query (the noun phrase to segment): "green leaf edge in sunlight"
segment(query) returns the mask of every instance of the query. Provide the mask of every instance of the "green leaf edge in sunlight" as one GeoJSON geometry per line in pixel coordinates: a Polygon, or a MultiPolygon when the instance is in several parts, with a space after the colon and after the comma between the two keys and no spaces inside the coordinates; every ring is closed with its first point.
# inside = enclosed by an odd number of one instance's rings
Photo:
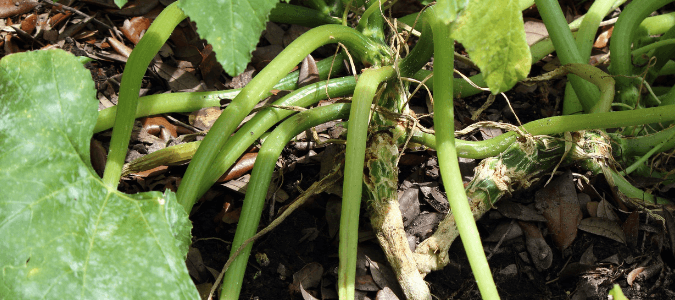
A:
{"type": "Polygon", "coordinates": [[[0,206],[0,299],[200,299],[187,271],[185,259],[190,242],[191,224],[186,213],[178,203],[173,192],[150,192],[128,195],[106,187],[90,165],[89,146],[97,116],[98,101],[90,73],[74,55],[61,50],[46,50],[7,55],[0,62],[0,206]]]}
{"type": "Polygon", "coordinates": [[[208,1],[188,0],[179,0],[179,6],[189,18],[197,24],[197,31],[200,37],[206,39],[213,47],[217,60],[229,75],[236,76],[244,71],[251,58],[251,54],[256,46],[269,18],[270,12],[280,0],[239,0],[235,1],[229,0],[208,1]]]}
{"type": "Polygon", "coordinates": [[[531,65],[531,54],[525,38],[524,24],[518,1],[514,0],[494,0],[492,1],[470,1],[466,8],[460,14],[453,24],[452,37],[463,45],[470,58],[483,72],[485,81],[493,94],[506,91],[513,87],[518,81],[528,77],[531,65]]]}

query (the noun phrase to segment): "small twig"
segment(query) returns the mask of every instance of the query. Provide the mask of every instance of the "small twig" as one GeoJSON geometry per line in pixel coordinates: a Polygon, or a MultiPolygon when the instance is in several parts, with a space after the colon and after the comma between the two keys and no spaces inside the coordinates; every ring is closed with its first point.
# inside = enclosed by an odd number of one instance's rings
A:
{"type": "MultiPolygon", "coordinates": [[[[40,0],[43,2],[52,6],[63,9],[64,10],[70,11],[78,15],[87,18],[92,16],[90,16],[74,8],[58,3],[54,3],[53,1],[49,0],[40,0]]],[[[94,18],[92,18],[94,22],[108,29],[112,29],[114,28],[109,25],[104,23],[94,18]]]]}

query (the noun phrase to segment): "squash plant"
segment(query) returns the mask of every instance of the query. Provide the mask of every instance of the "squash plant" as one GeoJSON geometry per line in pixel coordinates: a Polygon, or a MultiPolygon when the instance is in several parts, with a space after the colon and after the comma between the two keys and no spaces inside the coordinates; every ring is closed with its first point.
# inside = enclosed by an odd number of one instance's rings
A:
{"type": "Polygon", "coordinates": [[[255,165],[232,247],[233,261],[225,275],[221,297],[237,300],[251,245],[244,242],[256,232],[275,161],[284,145],[299,132],[329,120],[348,117],[339,254],[339,298],[352,300],[356,255],[357,233],[361,198],[365,196],[373,228],[409,299],[431,299],[422,275],[446,265],[448,245],[460,234],[483,298],[499,298],[473,221],[502,196],[518,187],[524,187],[562,160],[608,175],[630,205],[652,205],[664,201],[631,186],[611,163],[616,155],[643,171],[646,158],[674,146],[673,128],[666,125],[675,120],[674,89],[640,102],[637,89],[656,78],[665,63],[644,80],[634,79],[646,70],[631,66],[630,41],[641,52],[667,60],[673,56],[668,41],[674,29],[665,29],[664,42],[654,38],[649,26],[638,27],[648,14],[670,1],[635,0],[622,13],[614,35],[621,50],[612,50],[612,71],[621,95],[619,104],[613,103],[615,90],[613,77],[587,64],[590,41],[603,17],[623,1],[596,0],[574,39],[556,1],[536,0],[552,38],[527,48],[520,11],[530,1],[441,1],[418,15],[400,19],[422,32],[418,42],[406,56],[385,40],[398,30],[386,26],[385,8],[392,3],[377,1],[311,1],[311,9],[265,0],[218,3],[182,0],[168,6],[157,18],[129,57],[120,88],[119,106],[97,113],[93,83],[79,59],[61,51],[39,51],[8,56],[0,60],[0,187],[4,195],[0,202],[1,274],[0,293],[4,298],[199,298],[183,263],[190,240],[188,213],[198,198],[230,167],[246,148],[274,125],[289,117],[267,136],[255,165]],[[461,90],[463,96],[481,91],[453,77],[454,41],[460,41],[482,73],[471,78],[497,95],[527,77],[530,64],[556,49],[564,65],[553,76],[569,75],[571,84],[565,102],[566,111],[587,113],[536,120],[488,141],[468,142],[454,139],[453,97],[461,90]],[[142,77],[149,63],[176,25],[188,16],[197,23],[198,33],[210,42],[226,72],[234,76],[243,70],[267,20],[317,26],[294,41],[242,90],[187,93],[138,97],[142,77]],[[452,210],[435,233],[412,253],[407,245],[396,197],[398,154],[410,140],[437,149],[441,172],[452,210]],[[125,168],[123,164],[134,118],[157,113],[190,111],[219,104],[220,98],[234,98],[203,141],[162,149],[125,168]],[[115,189],[123,170],[192,159],[177,194],[152,192],[126,196],[115,189]],[[340,42],[348,51],[337,58],[338,62],[348,57],[366,67],[357,76],[327,79],[333,60],[318,63],[323,82],[296,88],[297,73],[286,74],[313,50],[325,44],[340,42]],[[434,56],[433,80],[435,135],[418,130],[407,106],[409,87],[404,78],[426,79],[430,72],[420,69],[434,56]],[[352,95],[351,104],[337,104],[297,113],[281,108],[265,108],[235,133],[236,127],[273,88],[295,91],[274,103],[280,106],[310,106],[323,98],[352,95]],[[88,144],[93,132],[114,126],[107,166],[102,180],[92,171],[88,144]],[[471,183],[463,188],[456,156],[483,158],[471,183]],[[351,11],[360,17],[355,29],[334,16],[345,17],[351,11]],[[610,135],[597,129],[626,127],[610,135]],[[564,132],[576,132],[571,139],[559,138],[564,132]],[[614,153],[604,145],[615,145],[614,153]],[[661,123],[664,127],[641,125],[661,123]]]}

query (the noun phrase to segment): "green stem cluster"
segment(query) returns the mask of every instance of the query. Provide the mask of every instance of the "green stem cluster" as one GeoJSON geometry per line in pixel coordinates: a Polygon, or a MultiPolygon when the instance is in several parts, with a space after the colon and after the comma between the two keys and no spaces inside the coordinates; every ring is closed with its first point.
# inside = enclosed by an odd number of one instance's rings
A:
{"type": "Polygon", "coordinates": [[[252,109],[280,79],[313,50],[325,44],[341,42],[347,46],[353,54],[357,54],[363,61],[378,64],[388,55],[388,49],[372,42],[353,29],[338,25],[324,25],[313,29],[302,35],[287,47],[267,66],[239,93],[214,124],[211,129],[211,133],[207,134],[189,166],[186,172],[181,186],[178,191],[179,202],[188,212],[200,195],[199,191],[214,183],[205,180],[205,171],[213,162],[227,140],[239,124],[252,109]]]}

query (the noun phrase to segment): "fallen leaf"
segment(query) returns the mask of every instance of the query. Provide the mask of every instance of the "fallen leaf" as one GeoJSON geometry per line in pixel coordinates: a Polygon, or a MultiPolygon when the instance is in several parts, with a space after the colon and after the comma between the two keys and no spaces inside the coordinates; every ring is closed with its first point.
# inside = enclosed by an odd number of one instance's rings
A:
{"type": "Polygon", "coordinates": [[[257,157],[258,153],[245,153],[230,169],[217,180],[217,182],[223,182],[235,179],[252,170],[257,157]]]}
{"type": "Polygon", "coordinates": [[[639,267],[634,269],[626,276],[627,282],[631,287],[637,278],[642,272],[645,268],[643,267],[639,267]]]}
{"type": "Polygon", "coordinates": [[[582,220],[579,225],[579,229],[587,232],[609,238],[624,244],[626,243],[626,238],[624,233],[617,223],[604,218],[594,217],[590,217],[582,220]]]}
{"type": "Polygon", "coordinates": [[[293,274],[293,283],[290,284],[289,288],[292,293],[299,293],[302,287],[310,289],[318,287],[320,281],[323,274],[324,269],[322,265],[316,262],[311,262],[306,265],[300,270],[293,274]]]}
{"type": "Polygon", "coordinates": [[[625,235],[626,239],[626,243],[630,246],[634,248],[637,246],[639,229],[639,212],[633,211],[626,219],[622,226],[622,229],[625,235]]]}
{"type": "Polygon", "coordinates": [[[161,135],[162,133],[160,128],[159,132],[155,127],[166,128],[172,137],[177,137],[177,130],[175,125],[171,123],[164,117],[160,115],[151,116],[147,117],[141,119],[142,127],[149,133],[164,139],[169,137],[162,137],[161,135]]]}
{"type": "Polygon", "coordinates": [[[149,27],[151,23],[150,19],[143,17],[133,17],[135,18],[125,20],[120,30],[124,35],[128,39],[135,45],[139,42],[143,34],[149,27]]]}
{"type": "Polygon", "coordinates": [[[548,220],[533,209],[527,206],[508,200],[501,200],[497,205],[497,210],[504,216],[508,218],[524,221],[546,222],[548,220]]]}
{"type": "Polygon", "coordinates": [[[551,249],[544,239],[537,225],[528,222],[518,221],[518,223],[525,234],[526,238],[526,247],[536,269],[541,272],[549,268],[552,264],[553,254],[551,249]]]}
{"type": "Polygon", "coordinates": [[[399,300],[399,299],[396,295],[389,287],[385,287],[376,294],[376,296],[375,300],[399,300]]]}
{"type": "Polygon", "coordinates": [[[605,218],[611,221],[615,221],[616,222],[620,220],[614,211],[614,207],[605,199],[602,199],[598,205],[597,210],[597,217],[605,218]]]}
{"type": "Polygon", "coordinates": [[[398,200],[404,227],[409,225],[413,220],[415,218],[419,215],[420,211],[419,194],[419,187],[413,186],[404,191],[400,196],[398,200]]]}
{"type": "Polygon", "coordinates": [[[210,129],[215,122],[219,117],[223,111],[218,107],[206,107],[208,108],[203,108],[197,111],[190,114],[189,117],[190,124],[202,130],[206,130],[210,129]]]}
{"type": "Polygon", "coordinates": [[[302,296],[304,300],[317,300],[319,299],[313,296],[313,295],[306,291],[301,282],[299,288],[299,289],[302,296]]]}
{"type": "Polygon", "coordinates": [[[544,39],[548,37],[548,33],[545,24],[541,21],[525,21],[524,26],[526,35],[526,39],[528,46],[531,46],[539,41],[544,39]]]}
{"type": "Polygon", "coordinates": [[[299,71],[299,76],[297,82],[297,87],[299,88],[319,81],[319,74],[316,62],[310,54],[303,59],[299,71]]]}
{"type": "Polygon", "coordinates": [[[39,2],[36,0],[0,0],[0,18],[6,18],[11,17],[31,11],[39,2]]]}
{"type": "Polygon", "coordinates": [[[490,235],[483,241],[490,242],[498,242],[503,239],[504,242],[509,240],[523,235],[523,232],[520,226],[519,226],[514,222],[509,221],[507,222],[503,222],[498,225],[495,229],[491,231],[490,235]]]}
{"type": "Polygon", "coordinates": [[[582,218],[582,214],[578,202],[577,195],[572,178],[572,173],[569,171],[551,182],[551,184],[535,193],[535,199],[539,206],[544,208],[543,214],[547,221],[547,226],[557,247],[562,250],[568,247],[574,240],[577,234],[577,227],[582,218]]]}
{"type": "Polygon", "coordinates": [[[593,252],[593,245],[591,244],[584,252],[581,257],[579,261],[581,264],[590,265],[594,265],[597,260],[593,252]]]}
{"type": "Polygon", "coordinates": [[[196,76],[179,68],[174,67],[166,63],[159,62],[154,64],[152,68],[157,72],[157,74],[168,82],[169,86],[173,92],[182,91],[186,92],[199,91],[204,91],[205,89],[201,83],[196,77],[196,76]]]}
{"type": "Polygon", "coordinates": [[[612,35],[614,27],[613,24],[609,29],[603,30],[603,31],[598,37],[594,43],[593,46],[595,48],[603,48],[607,46],[609,40],[612,35]]]}

